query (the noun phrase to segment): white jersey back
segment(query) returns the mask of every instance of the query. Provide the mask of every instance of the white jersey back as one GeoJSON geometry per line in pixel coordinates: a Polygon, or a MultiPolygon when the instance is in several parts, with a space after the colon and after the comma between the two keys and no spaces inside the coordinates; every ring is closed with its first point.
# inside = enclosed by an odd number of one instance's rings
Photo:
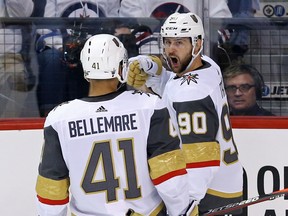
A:
{"type": "Polygon", "coordinates": [[[90,209],[90,214],[105,215],[124,215],[129,207],[136,210],[138,205],[143,205],[143,202],[152,209],[161,203],[161,199],[152,200],[150,196],[155,196],[157,192],[154,188],[150,179],[147,166],[146,143],[150,122],[150,118],[153,113],[152,104],[156,102],[156,97],[149,97],[152,99],[144,102],[143,98],[136,94],[132,101],[131,98],[126,96],[130,93],[125,93],[110,101],[105,101],[103,106],[101,102],[93,103],[79,100],[75,100],[62,107],[57,107],[58,111],[56,115],[52,115],[49,119],[51,125],[59,134],[60,141],[64,159],[69,170],[72,181],[70,187],[72,195],[71,209],[78,215],[77,209],[90,209]],[[134,161],[136,164],[126,164],[126,161],[134,161]],[[143,172],[139,173],[135,173],[135,167],[143,172]],[[97,205],[97,203],[107,203],[104,205],[97,205]],[[114,185],[113,190],[108,184],[114,185]],[[125,112],[121,112],[123,105],[125,112]],[[139,199],[140,191],[142,199],[139,199]],[[99,155],[95,155],[97,151],[99,155]],[[134,154],[135,157],[131,159],[134,154]]]}
{"type": "Polygon", "coordinates": [[[157,162],[160,155],[162,161],[173,161],[174,155],[180,150],[178,137],[170,142],[167,123],[167,130],[156,121],[152,124],[156,127],[151,127],[151,118],[156,119],[158,114],[169,112],[162,106],[162,102],[157,96],[131,91],[90,98],[78,99],[60,105],[50,112],[45,122],[44,129],[45,143],[42,160],[39,166],[39,175],[36,188],[40,205],[45,213],[57,203],[67,204],[69,197],[64,192],[70,188],[71,197],[70,204],[72,214],[81,215],[125,215],[129,208],[143,215],[156,215],[164,209],[162,199],[171,207],[171,215],[177,215],[189,205],[189,197],[186,188],[186,171],[185,162],[180,169],[180,163],[175,161],[176,167],[169,167],[170,172],[165,172],[162,165],[157,162]],[[51,195],[50,188],[58,188],[57,193],[51,195]],[[168,134],[159,133],[160,128],[168,134]],[[148,158],[154,159],[149,162],[148,168],[148,158]],[[153,132],[150,139],[149,132],[153,132]],[[50,168],[55,172],[49,172],[50,168]],[[157,166],[162,166],[160,170],[157,166]],[[62,195],[54,195],[58,193],[62,195]]]}

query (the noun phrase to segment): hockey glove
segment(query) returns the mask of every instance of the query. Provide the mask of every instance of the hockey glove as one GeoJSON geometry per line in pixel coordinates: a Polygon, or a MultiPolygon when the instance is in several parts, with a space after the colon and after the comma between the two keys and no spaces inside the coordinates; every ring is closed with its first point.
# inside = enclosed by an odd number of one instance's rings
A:
{"type": "Polygon", "coordinates": [[[152,56],[138,55],[140,56],[130,58],[129,61],[128,75],[127,84],[133,87],[138,88],[144,85],[149,75],[153,76],[160,75],[162,71],[162,63],[160,59],[156,56],[152,56]]]}

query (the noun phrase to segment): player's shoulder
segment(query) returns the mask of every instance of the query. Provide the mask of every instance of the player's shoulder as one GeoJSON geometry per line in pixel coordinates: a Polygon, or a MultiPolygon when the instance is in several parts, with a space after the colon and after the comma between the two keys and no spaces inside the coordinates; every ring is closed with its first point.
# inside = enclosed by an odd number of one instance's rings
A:
{"type": "Polygon", "coordinates": [[[202,54],[201,59],[211,65],[210,66],[210,67],[220,72],[221,72],[219,65],[212,59],[209,57],[205,55],[203,55],[202,54]]]}
{"type": "Polygon", "coordinates": [[[149,100],[153,101],[154,100],[158,100],[156,99],[160,97],[156,95],[148,92],[146,92],[139,90],[129,90],[131,91],[126,91],[126,96],[127,94],[129,98],[130,97],[141,100],[149,100]]]}
{"type": "Polygon", "coordinates": [[[216,64],[216,62],[211,58],[206,55],[201,55],[202,60],[206,61],[213,64],[216,64]]]}
{"type": "Polygon", "coordinates": [[[150,93],[145,92],[138,90],[129,90],[131,91],[126,91],[124,95],[122,96],[127,97],[128,100],[126,100],[127,102],[133,104],[133,107],[137,107],[136,106],[143,108],[154,108],[160,99],[161,98],[157,95],[150,93]]]}
{"type": "Polygon", "coordinates": [[[67,101],[61,103],[53,108],[48,114],[47,118],[58,120],[64,118],[71,113],[71,110],[77,110],[79,105],[78,105],[77,101],[80,101],[76,99],[75,100],[67,101]]]}

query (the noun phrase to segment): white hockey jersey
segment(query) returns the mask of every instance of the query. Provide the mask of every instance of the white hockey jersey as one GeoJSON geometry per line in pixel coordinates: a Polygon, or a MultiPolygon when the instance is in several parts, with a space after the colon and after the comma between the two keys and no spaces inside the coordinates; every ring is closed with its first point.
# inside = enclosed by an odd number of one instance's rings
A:
{"type": "MultiPolygon", "coordinates": [[[[120,9],[119,13],[120,17],[140,17],[167,18],[171,14],[175,12],[183,13],[190,12],[196,13],[197,15],[201,16],[203,12],[204,5],[203,1],[195,0],[175,0],[171,1],[163,0],[122,0],[120,9]]],[[[227,4],[227,0],[209,0],[209,17],[233,17],[229,9],[227,4]]]]}
{"type": "Polygon", "coordinates": [[[127,91],[122,93],[113,93],[103,96],[79,99],[64,103],[50,112],[45,122],[44,129],[44,136],[45,140],[36,188],[38,199],[38,205],[39,215],[66,215],[70,188],[70,209],[73,214],[79,216],[95,215],[100,216],[124,216],[129,208],[142,215],[158,215],[162,211],[166,212],[162,200],[163,199],[171,216],[178,215],[189,205],[188,183],[185,161],[179,146],[179,139],[169,135],[169,116],[168,111],[163,105],[160,99],[154,95],[143,94],[132,91],[127,91]]]}
{"type": "Polygon", "coordinates": [[[181,77],[176,77],[174,73],[165,71],[162,74],[158,79],[154,79],[154,83],[147,83],[153,90],[162,95],[170,113],[171,119],[175,129],[175,134],[180,135],[183,151],[187,164],[187,170],[189,175],[191,186],[191,195],[200,202],[199,209],[202,213],[214,207],[218,207],[233,202],[237,202],[242,199],[243,181],[243,172],[241,164],[238,159],[238,154],[236,146],[234,142],[230,121],[228,104],[221,72],[218,66],[209,58],[206,56],[201,58],[204,65],[196,70],[185,74],[181,77]],[[161,89],[152,88],[153,86],[163,87],[161,89]]]}
{"type": "MultiPolygon", "coordinates": [[[[21,49],[22,43],[22,38],[21,29],[19,28],[20,29],[15,28],[15,26],[11,28],[7,27],[8,28],[3,29],[0,23],[0,56],[4,55],[6,53],[19,53],[21,49]]],[[[33,1],[31,0],[24,0],[20,2],[17,0],[0,0],[0,17],[13,17],[11,18],[20,17],[29,17],[31,14],[33,10],[33,1]]]]}
{"type": "Polygon", "coordinates": [[[118,17],[118,12],[120,5],[120,1],[118,0],[63,0],[47,0],[47,3],[45,8],[45,12],[44,16],[47,17],[78,17],[82,16],[97,17],[118,17]]]}
{"type": "MultiPolygon", "coordinates": [[[[120,6],[120,0],[82,0],[84,1],[78,0],[47,0],[47,3],[45,7],[44,17],[62,17],[81,18],[79,17],[87,18],[92,17],[90,18],[101,17],[118,17],[118,14],[120,6]]],[[[46,47],[47,46],[59,48],[62,47],[63,42],[61,32],[58,30],[38,30],[38,33],[43,36],[38,42],[40,44],[44,39],[46,47]]]]}
{"type": "Polygon", "coordinates": [[[152,54],[157,55],[161,54],[160,40],[160,27],[162,24],[161,19],[165,19],[170,15],[175,12],[184,13],[191,12],[195,13],[201,17],[205,11],[209,10],[209,17],[223,17],[227,18],[232,16],[227,4],[227,0],[209,0],[209,9],[205,7],[203,1],[195,0],[175,0],[171,1],[163,0],[122,0],[119,12],[119,17],[144,17],[155,18],[154,22],[160,22],[152,31],[154,33],[150,35],[146,33],[147,37],[143,37],[144,33],[135,36],[142,39],[138,41],[139,51],[140,54],[152,54]]]}

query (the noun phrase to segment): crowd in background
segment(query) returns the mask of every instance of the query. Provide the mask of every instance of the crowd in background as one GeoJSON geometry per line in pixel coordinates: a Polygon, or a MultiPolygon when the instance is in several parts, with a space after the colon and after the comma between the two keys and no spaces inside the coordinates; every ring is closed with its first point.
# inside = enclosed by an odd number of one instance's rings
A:
{"type": "MultiPolygon", "coordinates": [[[[120,210],[127,215],[147,215],[157,210],[160,215],[184,215],[196,216],[218,206],[241,201],[243,197],[243,168],[240,162],[229,119],[229,115],[252,116],[275,116],[272,112],[263,108],[258,102],[267,91],[261,72],[251,65],[245,63],[245,55],[250,49],[249,32],[244,28],[238,31],[227,25],[219,26],[218,39],[211,58],[203,54],[204,41],[210,43],[198,14],[203,17],[226,18],[251,18],[259,8],[259,1],[209,0],[205,1],[189,0],[168,1],[160,0],[142,1],[118,0],[30,0],[21,12],[17,12],[18,1],[1,1],[1,17],[6,18],[32,18],[28,25],[3,22],[0,42],[3,47],[0,57],[0,117],[26,117],[29,107],[27,101],[32,94],[35,99],[36,114],[31,112],[31,116],[45,117],[44,130],[44,141],[36,187],[38,210],[44,214],[66,215],[68,202],[73,213],[101,212],[117,214],[120,210]],[[140,87],[146,87],[153,95],[138,90],[135,81],[143,81],[140,87]],[[51,20],[50,24],[38,26],[39,17],[51,20]],[[178,26],[188,26],[192,27],[184,31],[178,31],[178,26]],[[140,191],[152,190],[147,199],[140,191]],[[131,80],[126,85],[123,77],[128,74],[131,80]],[[117,197],[120,188],[124,189],[123,197],[117,197]],[[99,172],[98,163],[103,165],[103,173],[99,172]],[[137,180],[143,180],[141,172],[145,178],[138,188],[137,180]],[[128,176],[127,188],[122,180],[128,176]],[[144,23],[141,18],[149,18],[150,22],[144,23]],[[94,205],[95,197],[99,199],[98,206],[94,205]],[[133,209],[129,208],[129,203],[136,203],[133,209]],[[87,25],[89,18],[96,22],[87,25]],[[119,168],[119,164],[124,165],[124,171],[119,168]],[[134,87],[135,91],[124,90],[134,87]],[[151,200],[156,201],[153,205],[149,204],[151,200]],[[114,176],[122,173],[121,178],[114,176]]],[[[239,210],[232,215],[241,215],[239,210]]]]}
{"type": "MultiPolygon", "coordinates": [[[[0,57],[0,100],[1,104],[0,113],[0,118],[19,117],[45,117],[51,109],[62,102],[88,95],[88,83],[83,77],[82,67],[79,63],[79,53],[86,39],[96,33],[109,33],[117,35],[127,48],[130,57],[140,54],[160,54],[159,32],[162,19],[166,18],[174,12],[186,12],[191,11],[202,16],[225,18],[240,17],[252,17],[259,8],[259,1],[217,0],[202,1],[192,0],[177,0],[173,1],[157,0],[150,1],[132,0],[89,0],[85,1],[73,0],[26,0],[25,3],[11,0],[1,1],[0,17],[28,17],[81,18],[85,19],[94,18],[116,18],[110,26],[94,26],[93,28],[76,23],[73,29],[57,28],[41,29],[32,25],[27,27],[3,25],[1,30],[0,41],[1,50],[0,57]],[[138,22],[138,18],[152,18],[159,21],[156,25],[144,25],[138,22]],[[130,18],[126,23],[117,18],[130,18]],[[207,14],[207,1],[210,9],[207,14]]],[[[224,72],[232,64],[245,64],[243,57],[249,48],[249,37],[247,31],[239,32],[235,38],[229,27],[223,26],[220,32],[219,41],[223,43],[227,40],[233,41],[233,46],[226,50],[230,59],[222,59],[219,48],[214,59],[224,72]]],[[[239,113],[243,115],[254,115],[254,113],[237,112],[233,109],[232,115],[239,113]]],[[[242,87],[236,86],[236,92],[245,94],[242,87]]],[[[250,91],[255,91],[253,86],[250,91]]],[[[255,102],[260,97],[255,97],[255,102]]]]}

